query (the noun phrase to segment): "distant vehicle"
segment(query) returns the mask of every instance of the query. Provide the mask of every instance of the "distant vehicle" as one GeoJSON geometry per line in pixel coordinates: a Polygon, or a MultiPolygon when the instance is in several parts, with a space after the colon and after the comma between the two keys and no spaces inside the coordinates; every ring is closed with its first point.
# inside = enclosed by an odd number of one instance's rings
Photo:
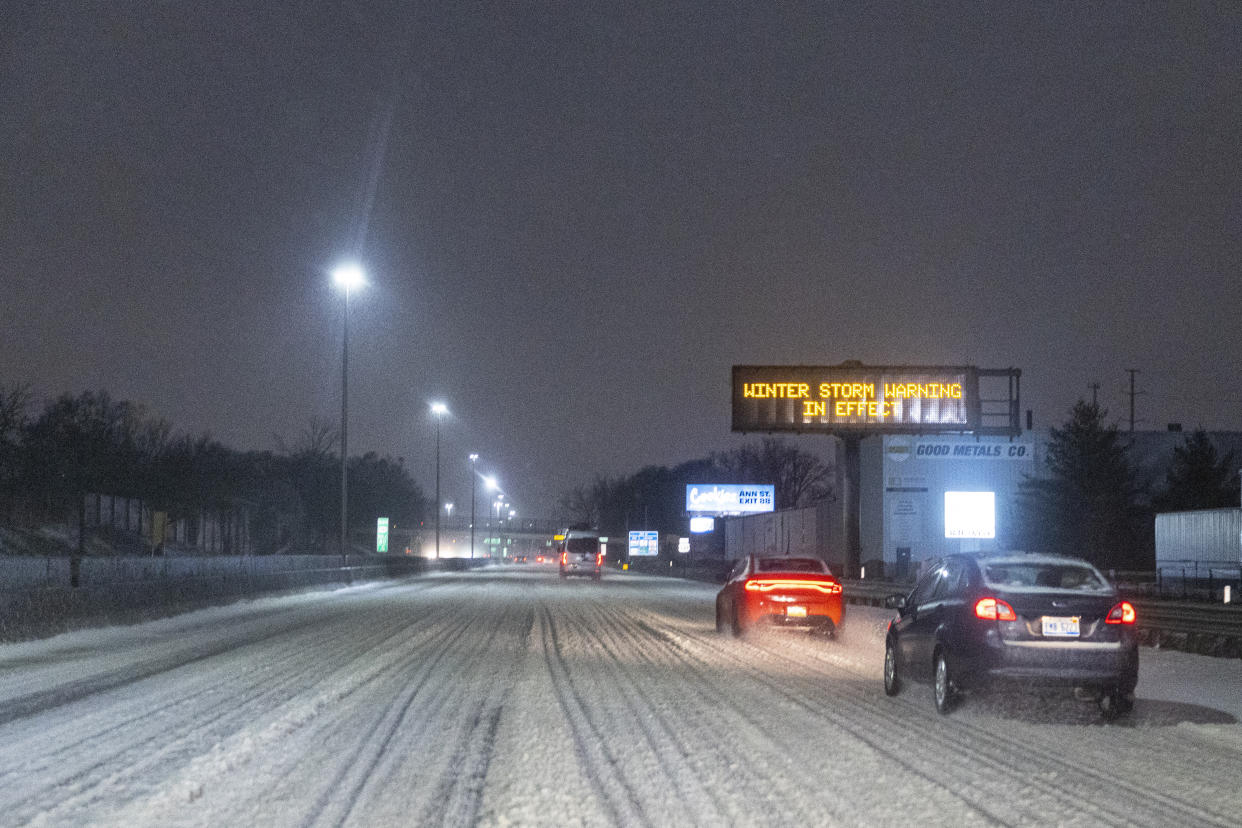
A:
{"type": "Polygon", "coordinates": [[[932,684],[934,705],[941,714],[951,712],[962,691],[1007,686],[1018,689],[1034,685],[1073,687],[1098,701],[1103,714],[1110,719],[1131,710],[1138,676],[1138,648],[1135,610],[1095,567],[1080,559],[1038,555],[984,557],[948,556],[932,567],[907,595],[889,595],[885,605],[900,612],[890,623],[885,644],[884,687],[890,697],[900,692],[904,678],[932,684]]]}
{"type": "Polygon", "coordinates": [[[565,537],[559,544],[559,574],[563,579],[572,575],[588,576],[596,580],[601,580],[603,567],[604,556],[601,550],[600,535],[593,530],[571,529],[564,532],[565,537]]]}
{"type": "Polygon", "coordinates": [[[748,556],[738,561],[716,599],[716,630],[722,632],[727,628],[737,637],[757,625],[801,628],[832,635],[838,631],[843,621],[844,608],[841,585],[824,562],[816,558],[748,556]]]}

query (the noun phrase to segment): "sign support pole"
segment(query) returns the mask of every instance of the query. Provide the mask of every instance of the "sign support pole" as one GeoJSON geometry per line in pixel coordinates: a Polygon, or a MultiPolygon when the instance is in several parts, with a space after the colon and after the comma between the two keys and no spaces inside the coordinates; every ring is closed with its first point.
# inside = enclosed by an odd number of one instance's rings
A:
{"type": "Polygon", "coordinates": [[[845,451],[845,474],[843,498],[843,509],[845,521],[845,536],[846,540],[845,571],[841,574],[847,578],[858,578],[861,566],[861,456],[860,445],[862,436],[858,434],[846,434],[841,436],[845,451]]]}

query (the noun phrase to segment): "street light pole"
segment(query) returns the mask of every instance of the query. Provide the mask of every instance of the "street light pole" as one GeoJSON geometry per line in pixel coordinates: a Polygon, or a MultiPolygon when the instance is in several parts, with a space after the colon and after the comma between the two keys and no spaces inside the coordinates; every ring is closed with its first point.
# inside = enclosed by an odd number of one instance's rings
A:
{"type": "Polygon", "coordinates": [[[338,267],[333,274],[334,282],[344,291],[343,332],[341,434],[341,480],[340,551],[342,568],[346,567],[348,546],[347,483],[347,415],[349,303],[351,290],[360,287],[364,284],[364,275],[362,270],[357,264],[348,264],[338,267]]]}
{"type": "Polygon", "coordinates": [[[345,288],[343,320],[342,393],[341,432],[341,464],[340,549],[342,569],[347,567],[347,427],[347,388],[349,299],[350,290],[348,284],[345,288]]]}
{"type": "Polygon", "coordinates": [[[479,455],[476,453],[469,454],[472,486],[471,499],[470,540],[470,559],[474,559],[475,543],[475,515],[477,480],[477,473],[475,468],[475,464],[479,455]]]}
{"type": "Polygon", "coordinates": [[[440,496],[441,492],[440,485],[440,422],[443,414],[447,412],[447,406],[441,402],[436,402],[431,404],[431,410],[436,419],[436,452],[435,501],[436,505],[435,538],[435,557],[438,561],[440,557],[440,496]]]}

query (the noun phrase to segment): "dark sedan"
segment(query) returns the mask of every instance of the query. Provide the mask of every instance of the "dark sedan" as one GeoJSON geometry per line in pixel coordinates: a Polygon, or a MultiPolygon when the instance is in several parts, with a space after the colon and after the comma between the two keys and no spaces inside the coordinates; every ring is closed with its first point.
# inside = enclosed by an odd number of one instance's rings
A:
{"type": "Polygon", "coordinates": [[[905,679],[931,683],[936,710],[948,714],[963,691],[984,687],[1070,686],[1097,699],[1106,718],[1130,711],[1138,675],[1138,653],[1135,610],[1093,566],[1079,559],[1037,555],[985,557],[949,556],[933,565],[908,595],[888,596],[887,605],[900,611],[887,631],[883,682],[888,695],[897,695],[905,679]]]}

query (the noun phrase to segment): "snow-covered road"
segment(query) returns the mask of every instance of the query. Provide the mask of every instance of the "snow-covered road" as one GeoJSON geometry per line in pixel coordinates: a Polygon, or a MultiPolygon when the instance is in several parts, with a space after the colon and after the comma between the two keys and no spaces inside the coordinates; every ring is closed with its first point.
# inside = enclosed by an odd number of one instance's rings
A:
{"type": "Polygon", "coordinates": [[[713,631],[714,586],[610,572],[601,583],[558,580],[554,569],[498,569],[250,601],[132,627],[79,632],[40,642],[0,646],[0,824],[219,825],[606,825],[836,824],[1237,825],[1242,821],[1242,662],[1144,650],[1136,712],[1122,724],[1101,725],[1095,706],[1056,693],[1020,698],[974,697],[947,719],[933,713],[929,689],[915,685],[893,700],[883,695],[880,677],[885,611],[851,606],[842,641],[776,633],[736,640],[713,631]]]}

